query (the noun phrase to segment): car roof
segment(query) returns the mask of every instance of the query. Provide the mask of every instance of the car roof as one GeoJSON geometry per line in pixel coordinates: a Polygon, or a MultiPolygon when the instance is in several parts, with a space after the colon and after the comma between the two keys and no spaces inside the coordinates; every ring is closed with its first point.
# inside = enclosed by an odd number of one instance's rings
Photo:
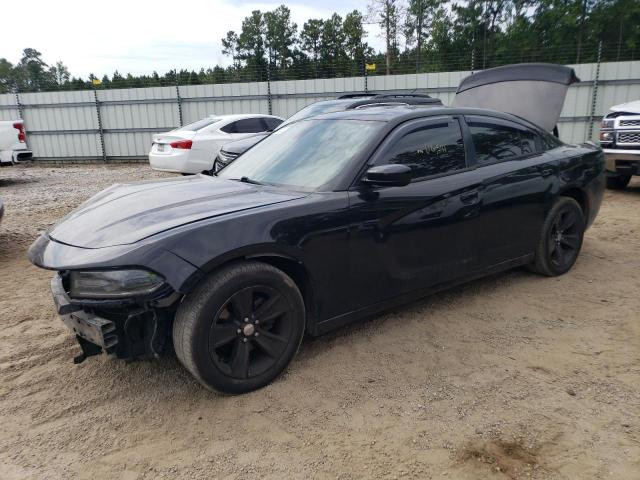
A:
{"type": "Polygon", "coordinates": [[[361,94],[354,93],[342,95],[336,99],[322,100],[308,105],[316,105],[320,104],[330,106],[344,106],[345,109],[356,108],[367,105],[390,103],[400,103],[420,105],[442,105],[442,100],[428,96],[430,95],[411,92],[391,91],[383,93],[361,94]]]}
{"type": "Polygon", "coordinates": [[[477,115],[490,116],[516,122],[538,130],[541,128],[526,120],[511,114],[486,109],[468,108],[461,108],[441,106],[430,106],[425,109],[425,106],[397,104],[397,105],[387,104],[385,105],[370,105],[365,108],[353,109],[323,114],[312,117],[305,120],[339,120],[337,119],[352,120],[377,121],[387,123],[400,123],[410,119],[422,118],[445,115],[477,115]]]}

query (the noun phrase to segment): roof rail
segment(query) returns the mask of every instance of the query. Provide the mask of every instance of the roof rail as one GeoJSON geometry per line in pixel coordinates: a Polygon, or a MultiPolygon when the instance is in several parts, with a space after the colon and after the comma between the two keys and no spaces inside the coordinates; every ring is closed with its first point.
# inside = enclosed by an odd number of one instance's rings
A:
{"type": "Polygon", "coordinates": [[[433,106],[443,106],[442,101],[439,99],[426,96],[414,97],[383,97],[377,96],[367,99],[363,99],[355,102],[347,107],[347,109],[355,109],[365,105],[394,104],[396,104],[426,106],[428,105],[433,106]]]}
{"type": "Polygon", "coordinates": [[[354,109],[360,110],[362,109],[378,107],[392,107],[405,106],[409,106],[409,104],[405,102],[377,102],[373,103],[367,103],[351,108],[354,109]]]}
{"type": "Polygon", "coordinates": [[[400,92],[389,92],[381,93],[375,96],[375,98],[433,98],[426,94],[410,92],[404,92],[398,91],[400,92]]]}
{"type": "Polygon", "coordinates": [[[358,92],[354,93],[350,93],[341,95],[336,98],[341,99],[349,99],[366,98],[373,97],[379,94],[375,93],[377,92],[364,92],[356,93],[358,92]]]}

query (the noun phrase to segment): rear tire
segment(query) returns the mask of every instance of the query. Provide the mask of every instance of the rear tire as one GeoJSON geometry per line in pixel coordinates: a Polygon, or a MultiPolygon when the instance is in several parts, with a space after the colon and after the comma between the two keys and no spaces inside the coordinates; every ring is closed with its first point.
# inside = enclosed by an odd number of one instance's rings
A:
{"type": "Polygon", "coordinates": [[[573,198],[565,197],[560,197],[554,204],[545,219],[538,244],[535,251],[535,257],[530,269],[545,276],[556,276],[561,275],[569,271],[576,261],[582,245],[585,227],[584,214],[579,204],[573,198]]]}
{"type": "Polygon", "coordinates": [[[630,175],[617,175],[613,176],[607,176],[606,181],[606,185],[608,189],[619,190],[626,188],[630,181],[631,177],[630,175]]]}
{"type": "Polygon", "coordinates": [[[285,369],[297,352],[305,330],[305,311],[302,295],[292,279],[279,269],[261,262],[244,262],[231,265],[209,275],[184,300],[179,307],[173,324],[173,341],[177,357],[189,372],[205,387],[222,393],[235,394],[244,393],[263,387],[273,380],[285,369]]]}

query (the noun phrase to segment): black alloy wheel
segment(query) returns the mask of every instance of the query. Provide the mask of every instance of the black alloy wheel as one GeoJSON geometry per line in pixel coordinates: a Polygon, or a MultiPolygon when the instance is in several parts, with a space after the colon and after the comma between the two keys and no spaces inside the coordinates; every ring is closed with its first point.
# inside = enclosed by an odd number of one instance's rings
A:
{"type": "Polygon", "coordinates": [[[221,371],[233,378],[241,380],[256,377],[272,368],[282,356],[286,348],[294,328],[293,312],[283,295],[272,287],[265,285],[254,285],[238,291],[228,299],[217,313],[211,325],[209,336],[209,354],[212,360],[221,371]]]}
{"type": "Polygon", "coordinates": [[[539,242],[536,248],[534,262],[531,267],[536,272],[549,276],[555,276],[563,274],[569,271],[576,261],[582,246],[585,227],[584,214],[581,207],[573,198],[565,197],[560,197],[550,210],[544,223],[539,242]]]}
{"type": "Polygon", "coordinates": [[[575,209],[567,208],[559,212],[554,221],[548,235],[550,258],[553,265],[560,269],[564,269],[574,263],[579,251],[582,233],[582,221],[575,209]]]}
{"type": "Polygon", "coordinates": [[[211,274],[187,295],[177,310],[173,328],[173,340],[177,358],[206,387],[220,392],[234,394],[248,392],[264,386],[273,380],[285,369],[297,352],[303,336],[305,327],[305,309],[301,293],[291,278],[283,272],[269,264],[254,261],[233,264],[211,274]]]}

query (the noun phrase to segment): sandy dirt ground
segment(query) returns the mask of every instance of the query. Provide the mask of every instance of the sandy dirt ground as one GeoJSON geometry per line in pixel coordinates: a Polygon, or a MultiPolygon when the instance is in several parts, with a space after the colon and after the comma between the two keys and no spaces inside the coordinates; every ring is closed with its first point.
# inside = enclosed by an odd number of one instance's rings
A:
{"type": "Polygon", "coordinates": [[[241,397],[219,396],[201,388],[172,357],[126,364],[103,355],[76,366],[71,362],[79,347],[55,314],[49,292],[50,273],[29,265],[25,251],[39,233],[92,194],[113,183],[159,177],[145,166],[54,168],[9,168],[0,170],[0,192],[7,209],[0,231],[0,479],[154,479],[158,478],[305,479],[417,478],[422,479],[640,479],[640,181],[624,192],[608,192],[597,222],[587,233],[583,250],[574,270],[562,277],[549,279],[519,269],[477,281],[317,339],[306,340],[288,372],[269,387],[241,397]]]}

